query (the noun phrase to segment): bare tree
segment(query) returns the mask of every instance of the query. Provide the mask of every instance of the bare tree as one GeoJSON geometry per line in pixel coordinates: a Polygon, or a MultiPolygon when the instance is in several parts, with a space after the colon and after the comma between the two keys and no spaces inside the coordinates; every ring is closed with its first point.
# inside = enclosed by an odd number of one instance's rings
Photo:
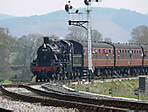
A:
{"type": "Polygon", "coordinates": [[[139,25],[141,26],[138,26],[132,30],[131,34],[132,36],[132,40],[131,38],[130,42],[143,43],[148,43],[148,27],[144,25],[139,25]]]}
{"type": "MultiPolygon", "coordinates": [[[[71,27],[70,26],[69,31],[70,31],[68,35],[67,34],[66,39],[82,40],[87,40],[87,30],[83,28],[79,27],[73,27],[75,26],[71,27]]],[[[102,40],[102,36],[101,33],[96,30],[92,30],[91,34],[93,42],[94,41],[102,40]]]]}
{"type": "Polygon", "coordinates": [[[110,37],[106,37],[105,36],[104,41],[108,42],[112,42],[112,39],[110,37]]]}
{"type": "Polygon", "coordinates": [[[92,40],[94,41],[103,40],[102,35],[101,33],[96,30],[92,30],[91,36],[92,34],[92,40]]]}
{"type": "Polygon", "coordinates": [[[69,28],[69,33],[66,37],[66,39],[70,39],[79,40],[85,40],[87,37],[87,31],[84,29],[80,27],[73,27],[75,26],[69,28]]]}

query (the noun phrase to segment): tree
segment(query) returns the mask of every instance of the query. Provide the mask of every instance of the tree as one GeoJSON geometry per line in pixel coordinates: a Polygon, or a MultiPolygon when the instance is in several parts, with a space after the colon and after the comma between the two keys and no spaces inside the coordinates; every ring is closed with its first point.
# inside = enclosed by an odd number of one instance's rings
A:
{"type": "Polygon", "coordinates": [[[75,26],[71,27],[70,26],[69,31],[70,31],[68,35],[67,34],[66,39],[70,39],[79,40],[86,40],[87,36],[87,34],[86,30],[80,27],[73,27],[75,26]]]}
{"type": "Polygon", "coordinates": [[[132,30],[131,34],[132,36],[132,40],[131,38],[130,42],[143,43],[148,43],[148,27],[144,25],[139,25],[141,26],[138,26],[132,30]]]}
{"type": "Polygon", "coordinates": [[[96,30],[92,30],[91,36],[92,34],[92,40],[94,41],[98,41],[103,40],[101,33],[96,30]]]}
{"type": "MultiPolygon", "coordinates": [[[[70,26],[69,31],[70,31],[68,35],[67,34],[66,39],[82,40],[87,40],[87,30],[83,28],[79,27],[73,27],[75,26],[71,27],[70,26]]],[[[96,30],[92,30],[91,34],[92,40],[93,41],[95,41],[102,40],[102,36],[101,33],[96,30]]]]}
{"type": "Polygon", "coordinates": [[[42,42],[37,42],[38,38],[40,38],[41,35],[39,34],[27,34],[29,35],[24,35],[21,37],[17,39],[17,46],[16,48],[15,57],[12,63],[13,65],[22,66],[24,66],[21,68],[23,68],[19,75],[21,75],[22,78],[26,78],[30,76],[30,62],[31,64],[33,54],[40,44],[38,44],[42,42]]]}
{"type": "MultiPolygon", "coordinates": [[[[17,39],[17,45],[15,55],[15,57],[12,63],[13,65],[22,66],[23,69],[22,70],[19,75],[20,75],[19,77],[23,78],[27,78],[31,76],[30,69],[30,64],[32,61],[36,56],[37,51],[39,47],[43,44],[43,36],[39,34],[27,34],[29,35],[24,35],[21,37],[17,39]]],[[[49,36],[49,38],[56,39],[58,39],[58,37],[54,35],[50,35],[52,36],[49,36]]]]}
{"type": "Polygon", "coordinates": [[[59,37],[55,35],[50,35],[49,38],[54,39],[59,39],[59,37]]]}
{"type": "Polygon", "coordinates": [[[108,42],[112,42],[112,39],[110,37],[106,37],[105,36],[104,41],[108,42]]]}
{"type": "Polygon", "coordinates": [[[9,61],[11,57],[10,56],[11,52],[14,50],[13,45],[15,44],[13,44],[15,41],[16,40],[9,35],[8,34],[8,30],[3,28],[0,28],[0,64],[1,62],[0,67],[0,74],[5,74],[9,73],[10,69],[10,65],[9,61]]]}

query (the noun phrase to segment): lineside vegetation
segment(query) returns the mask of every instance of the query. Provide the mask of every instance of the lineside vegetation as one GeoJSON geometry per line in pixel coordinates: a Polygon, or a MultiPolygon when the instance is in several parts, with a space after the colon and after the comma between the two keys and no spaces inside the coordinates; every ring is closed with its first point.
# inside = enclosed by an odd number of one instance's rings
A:
{"type": "Polygon", "coordinates": [[[79,91],[91,92],[92,93],[104,95],[107,95],[115,97],[120,97],[133,98],[143,100],[148,100],[148,79],[146,79],[146,91],[144,93],[140,92],[139,91],[139,96],[134,94],[137,92],[138,94],[138,91],[134,91],[138,88],[139,85],[137,84],[139,84],[138,79],[127,79],[125,80],[115,80],[105,81],[91,82],[87,84],[79,84],[73,85],[75,84],[70,84],[69,87],[75,89],[79,91]]]}

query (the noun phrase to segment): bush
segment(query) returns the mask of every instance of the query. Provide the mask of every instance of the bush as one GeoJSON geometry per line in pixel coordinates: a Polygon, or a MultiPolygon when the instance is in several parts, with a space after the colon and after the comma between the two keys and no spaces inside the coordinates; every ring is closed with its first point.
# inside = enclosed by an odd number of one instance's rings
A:
{"type": "Polygon", "coordinates": [[[3,82],[4,80],[5,79],[0,79],[0,82],[3,82]]]}
{"type": "Polygon", "coordinates": [[[9,84],[7,83],[12,83],[12,81],[8,80],[0,79],[0,84],[7,84],[5,83],[9,84]]]}

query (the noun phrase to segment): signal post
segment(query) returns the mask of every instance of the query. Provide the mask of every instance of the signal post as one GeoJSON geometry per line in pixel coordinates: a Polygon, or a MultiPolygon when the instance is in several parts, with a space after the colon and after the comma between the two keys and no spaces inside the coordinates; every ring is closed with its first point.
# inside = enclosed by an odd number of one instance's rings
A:
{"type": "MultiPolygon", "coordinates": [[[[68,21],[70,26],[71,25],[82,27],[87,30],[88,47],[88,67],[90,78],[93,73],[92,55],[92,45],[90,44],[92,44],[91,40],[92,42],[91,33],[92,29],[91,28],[91,3],[94,2],[102,2],[102,0],[84,0],[84,2],[87,7],[87,20],[78,20],[80,21],[76,20],[77,21],[73,20],[70,20],[68,21]],[[86,26],[83,24],[87,23],[87,26],[86,26]]],[[[69,3],[65,5],[65,9],[67,13],[68,11],[69,16],[71,14],[82,14],[78,11],[80,10],[76,10],[75,12],[70,12],[70,9],[74,8],[70,5],[70,1],[67,2],[69,3]]]]}

